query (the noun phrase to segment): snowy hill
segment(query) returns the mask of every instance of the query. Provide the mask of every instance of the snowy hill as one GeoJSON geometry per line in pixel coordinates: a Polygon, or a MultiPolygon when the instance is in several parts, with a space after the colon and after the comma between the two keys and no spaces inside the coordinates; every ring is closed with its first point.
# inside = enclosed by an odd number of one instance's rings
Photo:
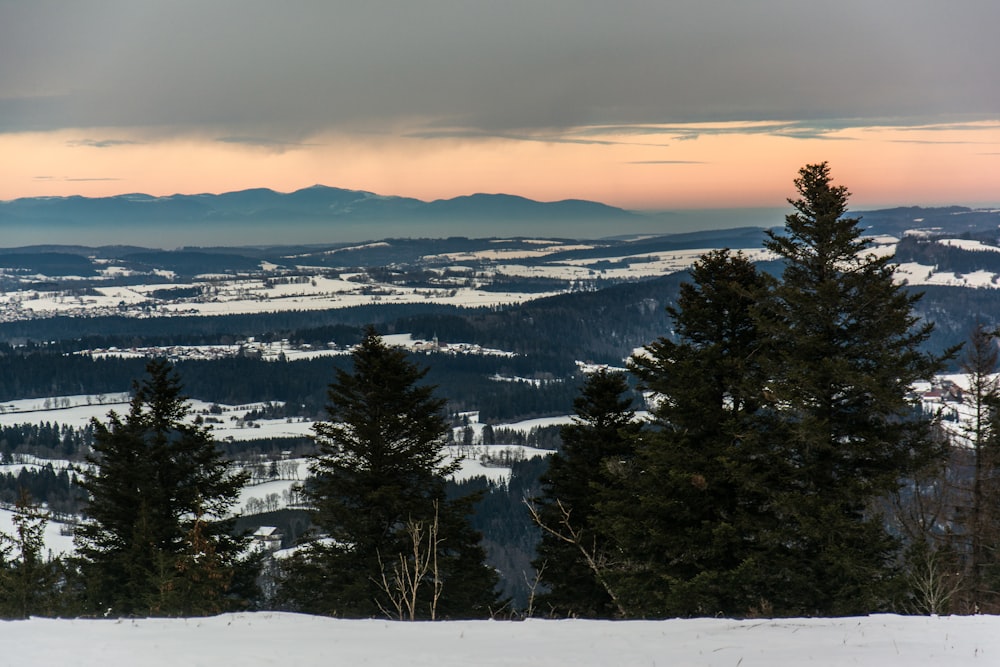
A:
{"type": "Polygon", "coordinates": [[[435,667],[502,666],[584,667],[649,665],[775,667],[859,665],[863,667],[1000,665],[1000,618],[987,616],[951,617],[907,617],[884,615],[857,618],[750,620],[704,619],[633,622],[567,620],[512,622],[498,621],[403,623],[378,620],[343,620],[282,613],[257,613],[186,619],[66,620],[34,619],[4,623],[0,630],[4,665],[64,665],[112,667],[239,664],[243,667],[271,665],[370,665],[375,666],[426,665],[435,667]]]}

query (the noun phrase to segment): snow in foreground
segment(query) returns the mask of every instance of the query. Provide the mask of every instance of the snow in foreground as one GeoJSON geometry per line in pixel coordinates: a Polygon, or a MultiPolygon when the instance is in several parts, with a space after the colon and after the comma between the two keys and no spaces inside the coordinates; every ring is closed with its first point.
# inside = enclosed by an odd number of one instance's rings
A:
{"type": "Polygon", "coordinates": [[[570,620],[565,621],[400,623],[377,620],[342,620],[283,613],[229,614],[201,619],[73,620],[34,619],[0,623],[0,649],[4,664],[118,667],[237,664],[243,667],[270,665],[425,665],[429,667],[505,666],[692,665],[704,666],[789,667],[802,665],[923,666],[1000,665],[1000,617],[905,617],[890,615],[834,619],[725,620],[709,619],[622,622],[570,620]]]}

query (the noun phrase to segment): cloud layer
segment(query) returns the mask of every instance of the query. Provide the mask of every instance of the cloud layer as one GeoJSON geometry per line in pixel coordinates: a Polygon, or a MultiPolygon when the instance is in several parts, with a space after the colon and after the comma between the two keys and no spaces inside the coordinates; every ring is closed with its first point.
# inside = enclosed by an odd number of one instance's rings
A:
{"type": "Polygon", "coordinates": [[[1000,4],[993,0],[844,0],[839,3],[763,0],[753,2],[632,0],[613,3],[593,0],[376,1],[361,3],[151,0],[67,3],[40,1],[0,4],[0,43],[6,67],[0,68],[0,132],[46,131],[64,128],[128,128],[153,135],[188,135],[277,149],[329,132],[414,132],[492,135],[555,133],[573,127],[766,119],[805,121],[811,126],[833,119],[867,119],[934,118],[988,119],[1000,116],[1000,91],[993,68],[1000,60],[1000,4]]]}

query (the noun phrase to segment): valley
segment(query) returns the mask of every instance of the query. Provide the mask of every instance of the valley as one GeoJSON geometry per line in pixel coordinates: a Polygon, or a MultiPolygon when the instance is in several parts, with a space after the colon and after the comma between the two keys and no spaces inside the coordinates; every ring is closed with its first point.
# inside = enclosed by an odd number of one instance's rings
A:
{"type": "MultiPolygon", "coordinates": [[[[761,248],[765,229],[744,229],[611,239],[521,238],[394,239],[318,246],[191,248],[168,251],[128,247],[49,246],[0,250],[0,428],[49,424],[84,435],[92,418],[103,419],[109,410],[127,411],[128,389],[148,359],[165,357],[175,365],[191,398],[192,414],[209,426],[234,466],[253,472],[237,508],[245,527],[281,524],[286,548],[302,530],[303,513],[294,487],[305,479],[312,424],[323,416],[324,392],[335,368],[344,367],[364,325],[374,323],[389,344],[403,347],[429,370],[428,379],[446,401],[452,428],[449,456],[464,461],[452,480],[457,488],[485,488],[487,510],[476,518],[492,562],[505,573],[505,591],[521,603],[526,592],[521,571],[529,567],[530,549],[509,544],[532,544],[538,534],[521,507],[521,497],[537,494],[546,456],[559,448],[558,426],[569,422],[574,399],[587,372],[606,366],[621,368],[632,351],[673,332],[667,312],[690,265],[709,249],[725,247],[739,250],[769,273],[781,270],[761,248]],[[492,522],[499,505],[511,513],[501,534],[492,522]]],[[[866,212],[874,253],[898,255],[897,279],[925,294],[916,313],[936,323],[935,349],[963,342],[976,318],[1000,312],[1000,255],[994,213],[976,226],[924,227],[932,213],[909,216],[909,229],[896,212],[866,212]]],[[[0,440],[6,508],[13,502],[12,489],[30,473],[68,473],[59,493],[68,494],[84,460],[85,448],[57,456],[49,448],[0,440]]],[[[72,548],[71,530],[56,509],[45,540],[56,553],[72,548]]],[[[940,402],[933,407],[962,408],[940,402]]]]}

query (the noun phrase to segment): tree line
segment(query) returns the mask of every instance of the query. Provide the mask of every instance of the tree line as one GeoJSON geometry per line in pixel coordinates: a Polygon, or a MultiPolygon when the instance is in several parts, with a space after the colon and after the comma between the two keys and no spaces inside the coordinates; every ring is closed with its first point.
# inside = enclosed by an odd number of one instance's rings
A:
{"type": "Polygon", "coordinates": [[[906,236],[899,241],[896,247],[896,259],[900,262],[912,262],[931,266],[937,272],[952,272],[958,274],[971,273],[977,271],[1000,272],[1000,254],[993,248],[986,246],[978,250],[942,244],[933,238],[922,238],[914,236],[906,236]]]}
{"type": "MultiPolygon", "coordinates": [[[[923,348],[934,327],[914,314],[920,297],[894,282],[892,258],[873,254],[855,218],[846,217],[848,191],[833,183],[826,163],[800,169],[785,229],[768,233],[764,246],[783,261],[779,277],[760,271],[742,254],[719,249],[700,258],[668,310],[674,333],[650,343],[630,359],[630,370],[647,398],[650,420],[639,422],[627,377],[603,370],[590,376],[574,400],[576,423],[561,430],[562,452],[554,456],[538,490],[525,507],[541,534],[527,614],[624,618],[714,615],[843,615],[967,603],[975,611],[998,604],[994,494],[1000,399],[990,384],[976,390],[983,407],[967,449],[950,449],[933,416],[922,413],[910,392],[915,381],[931,379],[958,350],[933,355],[923,348]],[[935,495],[941,476],[955,476],[957,458],[964,467],[956,497],[935,495]]],[[[270,563],[271,606],[339,616],[440,619],[495,616],[507,607],[470,516],[476,496],[447,494],[446,477],[455,467],[443,457],[449,426],[424,370],[370,328],[327,389],[326,419],[315,424],[311,476],[301,489],[316,528],[288,558],[270,563]]],[[[62,591],[88,614],[196,614],[252,606],[261,565],[226,518],[247,475],[229,469],[202,423],[189,424],[177,376],[164,361],[150,363],[146,380],[136,386],[128,414],[95,423],[87,516],[76,536],[78,555],[54,575],[62,591]]],[[[20,577],[37,565],[29,530],[21,554],[2,569],[20,577]]],[[[988,376],[995,365],[986,336],[982,355],[965,364],[988,376]]]]}
{"type": "Polygon", "coordinates": [[[165,359],[148,362],[144,379],[135,383],[127,413],[93,421],[93,444],[79,485],[88,493],[84,516],[75,530],[75,555],[45,559],[42,537],[49,516],[23,493],[14,516],[17,535],[4,537],[0,554],[0,614],[52,614],[129,616],[210,614],[266,605],[341,616],[384,615],[398,619],[487,617],[501,607],[495,571],[486,565],[479,533],[471,528],[469,516],[475,497],[446,495],[447,476],[458,463],[445,464],[444,451],[451,428],[432,386],[421,382],[425,373],[400,349],[387,346],[372,328],[352,354],[352,369],[339,369],[328,390],[327,421],[316,422],[310,479],[296,491],[311,509],[314,529],[292,555],[263,567],[264,553],[251,547],[249,534],[235,531],[232,511],[251,472],[230,465],[201,419],[191,417],[178,374],[165,359]],[[272,591],[265,601],[260,584],[272,591]]]}
{"type": "MultiPolygon", "coordinates": [[[[567,413],[579,385],[575,378],[576,367],[572,359],[532,356],[455,355],[441,353],[422,357],[430,366],[429,382],[446,388],[450,397],[448,409],[452,412],[479,410],[484,420],[514,420],[567,413]],[[542,387],[522,382],[498,383],[492,376],[533,378],[538,375],[560,379],[562,383],[542,387]]],[[[285,415],[318,418],[323,414],[324,396],[323,389],[332,369],[351,363],[345,355],[290,361],[268,361],[244,357],[232,357],[209,360],[178,360],[175,365],[190,396],[209,402],[236,405],[268,401],[284,405],[285,415]]],[[[33,348],[26,350],[12,349],[6,354],[0,353],[0,401],[24,398],[119,393],[127,391],[132,380],[143,372],[145,360],[112,356],[98,359],[83,355],[59,353],[56,349],[33,348]]]]}
{"type": "MultiPolygon", "coordinates": [[[[929,561],[936,576],[947,572],[946,556],[981,578],[965,590],[983,610],[983,586],[997,542],[947,539],[943,533],[975,534],[985,509],[959,524],[954,509],[934,516],[917,511],[919,496],[937,485],[927,478],[946,469],[949,450],[933,416],[923,414],[910,391],[915,381],[931,379],[957,350],[936,355],[923,351],[933,326],[913,314],[920,297],[894,282],[892,258],[872,253],[857,220],[846,216],[848,190],[832,183],[828,164],[804,166],[795,182],[797,193],[783,231],[771,231],[763,245],[784,263],[779,278],[763,274],[740,253],[713,250],[696,263],[671,312],[676,338],[662,337],[631,358],[630,369],[650,398],[650,423],[638,425],[624,377],[604,372],[592,377],[575,404],[579,423],[563,431],[563,451],[553,459],[531,511],[543,533],[535,563],[543,590],[532,604],[543,613],[619,618],[716,615],[849,615],[891,610],[926,609],[926,568],[929,561]],[[908,521],[909,535],[899,527],[903,507],[924,521],[908,521]]],[[[985,476],[969,507],[983,507],[985,476]]],[[[963,457],[985,462],[975,451],[963,450],[963,457]]]]}

